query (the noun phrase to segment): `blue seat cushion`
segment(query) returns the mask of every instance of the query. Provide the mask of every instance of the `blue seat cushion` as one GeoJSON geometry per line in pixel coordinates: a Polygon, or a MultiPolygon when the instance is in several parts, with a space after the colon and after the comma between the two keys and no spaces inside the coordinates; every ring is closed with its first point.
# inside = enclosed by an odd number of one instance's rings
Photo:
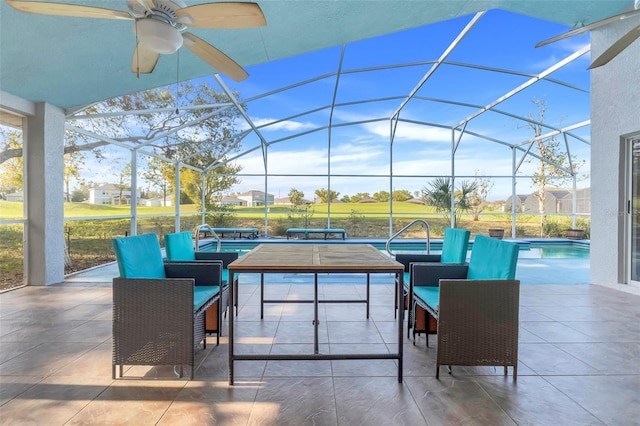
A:
{"type": "Polygon", "coordinates": [[[228,269],[223,269],[222,272],[222,283],[223,285],[228,283],[229,281],[229,273],[228,269]]]}
{"type": "Polygon", "coordinates": [[[444,231],[443,246],[440,263],[452,263],[456,264],[465,263],[470,235],[470,231],[464,229],[452,228],[446,228],[444,231]]]}
{"type": "Polygon", "coordinates": [[[202,307],[209,300],[219,294],[220,288],[219,286],[194,286],[194,311],[196,311],[202,307]]]}
{"type": "Polygon", "coordinates": [[[439,287],[431,286],[418,286],[414,288],[414,295],[436,311],[440,310],[439,309],[439,287]]]}
{"type": "Polygon", "coordinates": [[[114,238],[112,241],[121,279],[122,278],[166,278],[162,255],[158,239],[155,233],[120,238],[114,238]]]}
{"type": "Polygon", "coordinates": [[[516,244],[496,239],[481,235],[476,235],[473,246],[469,264],[468,274],[467,278],[471,280],[496,279],[502,279],[511,280],[515,279],[515,275],[519,249],[516,244]]]}
{"type": "Polygon", "coordinates": [[[167,261],[192,261],[196,260],[195,251],[190,231],[185,231],[177,233],[167,234],[164,237],[167,261]]]}

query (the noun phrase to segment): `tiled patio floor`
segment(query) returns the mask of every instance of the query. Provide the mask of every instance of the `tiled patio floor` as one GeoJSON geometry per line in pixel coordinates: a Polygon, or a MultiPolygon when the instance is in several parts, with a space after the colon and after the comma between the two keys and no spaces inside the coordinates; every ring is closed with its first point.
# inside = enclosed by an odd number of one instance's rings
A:
{"type": "MultiPolygon", "coordinates": [[[[137,367],[125,371],[126,379],[111,380],[111,291],[108,267],[79,275],[58,286],[21,288],[0,295],[0,424],[137,424],[368,425],[531,424],[535,425],[640,424],[640,295],[595,285],[524,284],[521,289],[521,327],[518,381],[502,376],[502,368],[454,368],[452,377],[443,370],[439,381],[435,379],[435,337],[427,348],[422,335],[415,346],[407,339],[404,349],[404,383],[398,384],[394,360],[356,361],[237,361],[235,386],[227,385],[228,356],[226,334],[217,348],[213,336],[206,350],[198,352],[194,382],[175,378],[172,369],[137,367]]],[[[311,304],[268,305],[266,319],[259,320],[259,289],[250,278],[240,288],[241,308],[237,323],[237,352],[284,352],[309,351],[312,346],[311,304]]],[[[384,351],[396,344],[392,284],[376,284],[372,286],[371,320],[365,320],[364,305],[321,304],[321,350],[340,351],[355,350],[384,351]]],[[[279,284],[266,287],[271,296],[308,297],[312,287],[305,284],[279,284]]],[[[343,297],[365,291],[362,284],[328,284],[322,288],[326,297],[343,297]]]]}

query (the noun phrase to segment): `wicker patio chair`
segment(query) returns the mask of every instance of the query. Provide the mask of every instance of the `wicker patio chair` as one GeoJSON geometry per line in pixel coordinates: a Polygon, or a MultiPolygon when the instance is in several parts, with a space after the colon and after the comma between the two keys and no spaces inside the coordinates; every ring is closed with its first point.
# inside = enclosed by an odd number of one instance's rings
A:
{"type": "MultiPolygon", "coordinates": [[[[466,265],[466,260],[470,231],[458,228],[445,228],[441,254],[397,253],[394,259],[403,264],[405,268],[404,280],[405,288],[405,309],[408,309],[408,325],[407,330],[408,336],[412,330],[415,342],[415,334],[435,334],[437,321],[419,306],[414,306],[410,290],[410,283],[414,281],[414,285],[438,285],[439,277],[437,273],[424,274],[420,271],[414,274],[412,264],[417,263],[438,263],[448,265],[447,274],[442,278],[466,277],[466,267],[464,275],[450,275],[457,265],[466,265]]],[[[426,340],[428,347],[428,336],[426,340]]]]}
{"type": "Polygon", "coordinates": [[[195,350],[201,343],[206,349],[205,318],[207,308],[220,299],[221,262],[201,263],[164,263],[156,234],[145,235],[114,239],[113,243],[120,274],[118,278],[113,278],[113,343],[112,378],[116,379],[116,366],[119,366],[119,377],[123,377],[123,365],[179,366],[181,377],[184,365],[191,366],[190,379],[194,378],[195,350]]]}
{"type": "MultiPolygon", "coordinates": [[[[221,300],[209,308],[207,312],[207,316],[206,327],[207,333],[218,332],[221,322],[222,315],[226,316],[227,308],[229,304],[228,297],[228,264],[238,259],[238,252],[205,252],[196,250],[190,231],[181,231],[183,232],[165,234],[164,238],[166,254],[166,260],[169,262],[208,262],[212,261],[217,262],[222,262],[222,283],[223,287],[221,295],[221,300]]],[[[236,275],[235,280],[234,294],[237,294],[238,277],[236,275]]]]}
{"type": "Polygon", "coordinates": [[[519,249],[516,244],[477,235],[474,241],[469,265],[448,265],[424,263],[412,264],[413,274],[438,278],[438,286],[429,281],[426,285],[414,286],[417,278],[410,285],[413,303],[422,307],[437,320],[437,336],[436,377],[439,377],[439,366],[448,365],[450,374],[452,365],[483,366],[488,365],[505,367],[505,375],[509,366],[513,366],[514,381],[517,377],[517,352],[519,317],[519,297],[520,281],[515,279],[516,268],[519,249]]]}

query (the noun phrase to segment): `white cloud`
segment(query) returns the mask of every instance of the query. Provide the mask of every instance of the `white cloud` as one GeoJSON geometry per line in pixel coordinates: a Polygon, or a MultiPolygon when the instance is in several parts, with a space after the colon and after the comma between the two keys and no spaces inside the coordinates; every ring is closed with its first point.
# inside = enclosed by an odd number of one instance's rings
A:
{"type": "MultiPolygon", "coordinates": [[[[253,123],[257,126],[265,126],[260,129],[261,132],[266,131],[282,131],[280,130],[295,132],[316,128],[318,126],[310,122],[302,122],[290,120],[281,121],[275,124],[274,122],[278,120],[271,118],[252,118],[253,123]]],[[[243,129],[248,129],[249,127],[246,122],[242,122],[238,125],[243,129]]]]}
{"type": "MultiPolygon", "coordinates": [[[[447,129],[428,126],[411,123],[400,122],[397,128],[394,140],[405,140],[431,142],[451,142],[451,130],[447,129]]],[[[365,123],[362,127],[375,135],[389,139],[390,135],[390,126],[388,122],[365,123]]]]}
{"type": "MultiPolygon", "coordinates": [[[[531,65],[530,69],[537,70],[546,69],[556,64],[567,57],[590,44],[588,40],[578,39],[572,39],[570,38],[561,40],[551,45],[555,47],[550,49],[550,55],[545,60],[536,62],[531,65]]],[[[572,62],[575,64],[579,64],[579,66],[584,67],[584,63],[590,63],[591,56],[590,52],[588,52],[572,62]]]]}

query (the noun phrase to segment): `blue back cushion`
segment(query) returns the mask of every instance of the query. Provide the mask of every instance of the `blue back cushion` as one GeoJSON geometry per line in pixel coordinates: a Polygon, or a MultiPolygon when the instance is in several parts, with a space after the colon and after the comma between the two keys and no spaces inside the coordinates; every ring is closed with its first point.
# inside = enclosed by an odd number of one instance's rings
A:
{"type": "Polygon", "coordinates": [[[511,280],[515,279],[516,266],[518,257],[519,249],[517,245],[509,242],[496,239],[481,235],[476,235],[473,246],[469,264],[468,275],[467,279],[506,279],[511,280]]]}
{"type": "Polygon", "coordinates": [[[192,261],[196,260],[195,252],[190,230],[177,233],[167,234],[164,237],[167,261],[192,261]]]}
{"type": "Polygon", "coordinates": [[[121,278],[166,278],[162,256],[158,239],[156,235],[151,233],[137,236],[133,236],[122,238],[116,238],[112,240],[118,266],[121,278]]]}
{"type": "Polygon", "coordinates": [[[468,243],[470,236],[470,231],[462,229],[452,228],[446,228],[444,231],[444,236],[441,260],[441,263],[464,263],[466,260],[466,256],[468,248],[468,243]]]}

